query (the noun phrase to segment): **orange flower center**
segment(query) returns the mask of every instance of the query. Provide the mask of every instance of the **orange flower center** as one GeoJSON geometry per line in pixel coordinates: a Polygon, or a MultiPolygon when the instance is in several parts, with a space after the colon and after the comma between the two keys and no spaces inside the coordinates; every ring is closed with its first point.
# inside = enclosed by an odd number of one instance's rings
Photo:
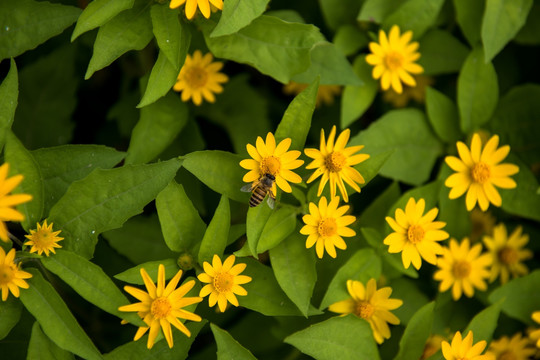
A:
{"type": "Polygon", "coordinates": [[[187,82],[191,88],[196,89],[203,87],[206,85],[208,79],[208,75],[207,71],[203,68],[198,66],[193,66],[185,70],[186,71],[184,75],[187,82]]]}
{"type": "Polygon", "coordinates": [[[151,312],[153,316],[157,319],[159,319],[166,318],[169,314],[172,308],[171,304],[168,298],[166,297],[158,297],[152,302],[151,307],[151,312]]]}
{"type": "Polygon", "coordinates": [[[225,293],[230,292],[234,284],[234,278],[231,274],[227,273],[217,273],[214,277],[213,281],[213,285],[215,289],[218,293],[225,293]]]}
{"type": "Polygon", "coordinates": [[[513,353],[515,352],[510,351],[506,351],[499,355],[497,359],[500,360],[518,360],[518,357],[513,353]]]}
{"type": "Polygon", "coordinates": [[[260,172],[263,174],[271,174],[275,176],[279,174],[281,166],[281,162],[280,162],[279,158],[273,156],[269,156],[264,158],[263,158],[260,163],[260,172]]]}
{"type": "Polygon", "coordinates": [[[328,155],[325,159],[325,164],[329,171],[334,172],[339,172],[346,164],[346,157],[340,152],[332,152],[332,153],[328,155]]]}
{"type": "Polygon", "coordinates": [[[333,218],[326,218],[321,221],[318,226],[318,232],[321,237],[329,237],[336,234],[337,232],[337,223],[335,219],[333,218]]]}
{"type": "Polygon", "coordinates": [[[490,177],[490,167],[486,164],[482,162],[478,162],[480,163],[475,164],[471,171],[471,175],[475,182],[482,184],[484,184],[490,177]]]}
{"type": "Polygon", "coordinates": [[[454,264],[453,269],[453,274],[455,278],[462,279],[468,277],[471,271],[471,266],[469,262],[467,261],[459,261],[454,264]]]}
{"type": "Polygon", "coordinates": [[[424,237],[425,233],[424,228],[423,230],[422,226],[416,225],[411,225],[408,230],[408,239],[410,243],[416,244],[422,241],[424,237]]]}
{"type": "Polygon", "coordinates": [[[518,253],[515,249],[508,247],[504,247],[499,251],[498,256],[501,262],[508,265],[517,263],[519,259],[518,254],[518,253]]]}
{"type": "Polygon", "coordinates": [[[361,318],[366,319],[370,319],[373,314],[375,307],[367,301],[360,301],[356,303],[355,314],[356,315],[361,318]]]}
{"type": "Polygon", "coordinates": [[[9,284],[15,277],[16,267],[12,265],[6,264],[2,264],[4,265],[0,265],[0,285],[4,286],[5,285],[9,284]]]}
{"type": "Polygon", "coordinates": [[[384,61],[387,68],[392,71],[402,68],[404,60],[404,58],[402,54],[398,52],[394,51],[390,52],[385,56],[384,61]]]}

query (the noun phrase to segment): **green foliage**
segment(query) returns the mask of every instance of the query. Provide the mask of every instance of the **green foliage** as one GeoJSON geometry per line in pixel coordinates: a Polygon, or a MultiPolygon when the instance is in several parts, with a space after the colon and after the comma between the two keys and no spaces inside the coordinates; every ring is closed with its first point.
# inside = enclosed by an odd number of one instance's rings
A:
{"type": "Polygon", "coordinates": [[[80,15],[78,19],[74,30],[71,39],[73,41],[82,34],[103,25],[121,12],[128,9],[132,8],[134,4],[134,0],[121,0],[112,2],[105,0],[94,0],[88,4],[88,5],[80,15]]]}
{"type": "Polygon", "coordinates": [[[475,47],[480,40],[480,36],[482,23],[482,14],[483,16],[486,1],[453,0],[456,11],[456,19],[461,28],[462,32],[465,36],[471,46],[475,47]]]}
{"type": "Polygon", "coordinates": [[[421,56],[417,63],[423,66],[425,75],[435,75],[458,72],[461,68],[470,50],[453,36],[449,32],[437,29],[429,30],[419,41],[421,56]]]}
{"type": "Polygon", "coordinates": [[[225,360],[229,359],[233,360],[255,360],[256,358],[252,355],[250,351],[243,347],[226,331],[220,328],[216,324],[211,324],[211,329],[214,335],[215,340],[218,347],[217,358],[220,360],[225,360]]]}
{"type": "Polygon", "coordinates": [[[45,335],[40,327],[38,322],[35,322],[33,326],[30,340],[28,348],[28,352],[27,359],[50,359],[67,360],[74,359],[73,354],[59,347],[45,335]]]}
{"type": "Polygon", "coordinates": [[[394,25],[399,25],[401,32],[409,31],[409,30],[413,32],[413,38],[419,39],[427,29],[433,25],[444,2],[444,0],[434,0],[430,1],[416,0],[410,0],[405,2],[394,11],[387,16],[382,24],[384,29],[389,30],[394,25]],[[415,14],[415,16],[411,16],[411,14],[415,14]]]}
{"type": "Polygon", "coordinates": [[[458,125],[459,123],[459,117],[457,108],[454,102],[443,94],[432,88],[427,88],[426,95],[426,109],[428,117],[433,128],[438,137],[447,143],[454,143],[461,138],[461,133],[458,125]]]}
{"type": "Polygon", "coordinates": [[[212,219],[207,228],[202,239],[199,252],[198,254],[199,264],[203,264],[204,261],[211,263],[214,253],[221,257],[222,256],[226,246],[230,227],[230,209],[229,200],[226,196],[222,195],[221,199],[212,219]]]}
{"type": "Polygon", "coordinates": [[[9,131],[10,131],[14,118],[18,100],[18,77],[17,68],[14,60],[11,59],[9,72],[4,80],[0,85],[0,149],[4,147],[6,136],[9,131]]]}
{"type": "Polygon", "coordinates": [[[165,269],[165,276],[166,280],[171,279],[179,271],[177,263],[175,259],[162,259],[164,260],[152,261],[143,263],[136,266],[114,276],[117,279],[131,284],[142,285],[144,284],[140,271],[143,268],[153,280],[157,279],[159,265],[163,265],[165,269]]]}
{"type": "Polygon", "coordinates": [[[0,340],[5,338],[13,328],[19,321],[21,314],[23,308],[21,302],[13,297],[7,297],[9,298],[5,301],[0,302],[0,340]]]}
{"type": "Polygon", "coordinates": [[[210,37],[216,37],[233,34],[248,25],[265,11],[270,0],[256,0],[249,3],[239,0],[230,0],[232,1],[224,2],[223,13],[218,23],[210,35],[210,37]]]}
{"type": "Polygon", "coordinates": [[[420,358],[424,350],[426,341],[431,333],[434,314],[433,314],[435,303],[431,302],[424,306],[414,314],[407,327],[400,341],[400,346],[399,351],[394,360],[405,359],[413,359],[420,358]]]}
{"type": "Polygon", "coordinates": [[[483,340],[490,342],[497,323],[501,309],[502,300],[486,308],[476,315],[470,322],[466,329],[463,333],[463,337],[467,335],[469,331],[472,331],[474,336],[474,341],[477,342],[483,340]]]}

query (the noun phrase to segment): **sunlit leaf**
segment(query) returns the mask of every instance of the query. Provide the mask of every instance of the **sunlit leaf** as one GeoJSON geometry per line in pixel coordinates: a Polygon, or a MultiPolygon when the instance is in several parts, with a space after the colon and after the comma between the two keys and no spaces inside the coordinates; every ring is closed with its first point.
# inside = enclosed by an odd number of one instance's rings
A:
{"type": "Polygon", "coordinates": [[[385,18],[383,23],[383,27],[388,30],[394,25],[398,25],[402,33],[411,30],[413,33],[413,39],[417,39],[421,37],[428,28],[432,26],[435,22],[443,4],[444,4],[444,0],[432,0],[428,1],[422,0],[410,0],[405,2],[385,18]],[[414,13],[414,17],[410,15],[414,13]]]}
{"type": "Polygon", "coordinates": [[[0,301],[0,340],[5,338],[10,332],[13,328],[18,323],[21,316],[22,309],[22,305],[20,301],[16,298],[12,296],[8,296],[7,301],[0,301]]]}
{"type": "Polygon", "coordinates": [[[135,0],[118,0],[114,1],[106,0],[93,0],[88,5],[80,15],[78,19],[74,30],[71,39],[72,42],[79,36],[84,33],[97,27],[101,26],[123,11],[132,8],[135,0]]]}
{"type": "MultiPolygon", "coordinates": [[[[282,207],[271,213],[270,217],[268,219],[263,225],[262,232],[256,245],[257,253],[259,254],[271,249],[278,245],[294,231],[296,227],[296,219],[297,213],[295,209],[290,207],[282,207]]],[[[253,224],[252,220],[248,212],[249,225],[250,229],[254,225],[258,227],[257,224],[253,224]]],[[[253,238],[248,236],[248,243],[250,238],[253,238]]],[[[261,213],[265,213],[263,210],[261,213]]]]}
{"type": "Polygon", "coordinates": [[[399,360],[416,359],[421,357],[426,343],[426,341],[431,333],[434,314],[434,302],[430,302],[417,311],[414,315],[405,329],[405,331],[400,341],[399,351],[394,360],[399,360]]]}
{"type": "Polygon", "coordinates": [[[502,301],[498,301],[492,305],[487,307],[476,315],[470,322],[466,329],[462,332],[463,336],[467,335],[469,331],[473,331],[473,335],[474,343],[483,340],[489,343],[491,341],[493,333],[497,326],[498,321],[501,308],[502,301]]]}
{"type": "Polygon", "coordinates": [[[11,58],[10,65],[10,69],[7,75],[0,85],[0,152],[4,146],[6,135],[10,130],[13,122],[18,101],[18,74],[15,61],[11,58]]]}
{"type": "Polygon", "coordinates": [[[462,138],[459,126],[459,117],[456,104],[450,99],[442,93],[430,87],[426,88],[426,107],[428,118],[435,132],[439,138],[448,143],[454,143],[462,138]]]}
{"type": "Polygon", "coordinates": [[[204,261],[211,262],[214,255],[222,256],[226,246],[228,238],[231,218],[229,200],[226,196],[222,195],[221,199],[212,219],[207,228],[202,239],[198,256],[199,264],[203,264],[204,261]]]}
{"type": "Polygon", "coordinates": [[[27,359],[30,360],[38,359],[51,360],[70,360],[75,359],[73,354],[59,347],[44,334],[38,322],[35,322],[32,327],[32,331],[28,347],[27,359]]]}
{"type": "Polygon", "coordinates": [[[217,356],[217,360],[256,360],[249,350],[245,348],[240,344],[226,331],[220,328],[214,324],[210,325],[215,340],[218,347],[217,356]]]}
{"type": "Polygon", "coordinates": [[[224,2],[222,13],[222,15],[217,25],[209,36],[212,37],[216,37],[233,34],[251,23],[256,18],[263,14],[267,7],[269,0],[253,0],[249,2],[238,0],[230,0],[224,2]]]}
{"type": "Polygon", "coordinates": [[[165,269],[165,279],[168,280],[175,276],[179,269],[177,263],[175,259],[166,259],[162,260],[147,262],[138,265],[114,276],[116,279],[132,284],[143,285],[144,283],[140,270],[143,269],[147,272],[151,279],[155,282],[157,281],[158,271],[160,265],[163,265],[165,269]]]}
{"type": "Polygon", "coordinates": [[[482,23],[482,17],[484,13],[485,4],[485,0],[481,1],[457,0],[453,0],[454,6],[456,10],[456,16],[458,24],[459,24],[464,35],[467,40],[472,47],[476,46],[479,42],[482,23]]]}

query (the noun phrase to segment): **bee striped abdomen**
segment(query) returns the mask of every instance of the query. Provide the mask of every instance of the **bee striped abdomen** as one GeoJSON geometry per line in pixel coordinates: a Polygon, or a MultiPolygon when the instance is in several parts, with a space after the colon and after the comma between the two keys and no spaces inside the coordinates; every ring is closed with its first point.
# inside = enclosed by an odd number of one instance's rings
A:
{"type": "Polygon", "coordinates": [[[267,193],[264,189],[258,186],[253,189],[253,191],[249,201],[249,206],[251,207],[255,207],[259,205],[264,199],[267,193]]]}

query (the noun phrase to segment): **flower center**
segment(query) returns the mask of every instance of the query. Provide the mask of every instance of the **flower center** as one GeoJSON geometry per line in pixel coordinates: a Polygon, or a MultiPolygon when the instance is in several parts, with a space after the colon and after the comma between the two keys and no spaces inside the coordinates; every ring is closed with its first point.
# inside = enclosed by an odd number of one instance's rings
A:
{"type": "Polygon", "coordinates": [[[516,360],[519,358],[511,351],[506,351],[499,355],[498,360],[516,360]]]}
{"type": "Polygon", "coordinates": [[[336,234],[337,232],[337,223],[335,219],[333,218],[326,218],[321,221],[318,226],[318,232],[321,237],[329,237],[336,234]]]}
{"type": "Polygon", "coordinates": [[[14,266],[9,266],[11,265],[3,264],[5,265],[0,265],[0,285],[6,285],[10,283],[13,279],[15,277],[15,273],[16,269],[14,266]]]}
{"type": "Polygon", "coordinates": [[[333,152],[327,156],[325,160],[325,164],[328,169],[332,172],[339,172],[346,164],[346,157],[340,152],[333,152]]]}
{"type": "Polygon", "coordinates": [[[54,237],[52,236],[51,232],[47,231],[40,231],[35,234],[33,239],[34,245],[36,248],[41,249],[48,249],[54,241],[54,237]]]}
{"type": "Polygon", "coordinates": [[[471,266],[469,262],[467,261],[459,261],[454,264],[453,269],[453,274],[455,277],[460,279],[468,277],[471,271],[471,266]]]}
{"type": "Polygon", "coordinates": [[[196,66],[194,66],[187,69],[185,74],[185,78],[190,87],[196,89],[203,87],[206,85],[208,79],[208,75],[207,71],[203,68],[196,66]]]}
{"type": "Polygon", "coordinates": [[[394,51],[389,53],[385,56],[384,62],[385,61],[386,66],[389,70],[394,71],[402,67],[403,61],[404,59],[402,54],[398,52],[394,51]]]}
{"type": "Polygon", "coordinates": [[[234,284],[232,275],[228,273],[217,273],[214,278],[213,283],[214,287],[218,293],[223,293],[230,292],[234,284]]]}
{"type": "Polygon", "coordinates": [[[480,163],[475,164],[471,172],[471,174],[476,183],[484,184],[490,177],[490,167],[486,164],[482,162],[478,162],[480,163]]]}
{"type": "Polygon", "coordinates": [[[281,163],[278,157],[270,156],[262,159],[260,163],[260,170],[262,174],[271,174],[275,177],[280,171],[281,163]]]}
{"type": "Polygon", "coordinates": [[[518,261],[518,253],[515,249],[508,247],[504,247],[499,251],[498,256],[501,262],[508,265],[517,263],[518,261]]]}
{"type": "Polygon", "coordinates": [[[361,318],[366,319],[366,320],[371,318],[375,309],[374,306],[367,301],[360,301],[356,303],[355,314],[356,315],[361,318]]]}
{"type": "Polygon", "coordinates": [[[169,315],[170,312],[172,307],[170,302],[168,298],[164,297],[159,297],[154,300],[151,305],[151,312],[154,317],[158,319],[165,318],[169,315]]]}
{"type": "Polygon", "coordinates": [[[408,230],[408,239],[410,243],[416,244],[422,241],[424,237],[425,233],[424,228],[423,230],[422,226],[416,225],[411,225],[408,230]]]}

